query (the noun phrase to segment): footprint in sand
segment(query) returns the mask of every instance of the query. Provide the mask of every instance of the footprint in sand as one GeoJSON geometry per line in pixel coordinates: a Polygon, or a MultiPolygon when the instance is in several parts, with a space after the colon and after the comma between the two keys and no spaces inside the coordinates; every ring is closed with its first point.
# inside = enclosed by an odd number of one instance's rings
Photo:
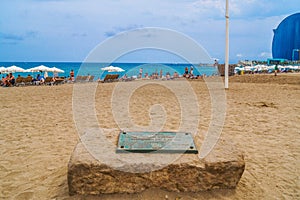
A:
{"type": "Polygon", "coordinates": [[[14,199],[19,200],[26,200],[33,199],[34,195],[34,193],[29,191],[27,192],[23,192],[16,195],[14,199]]]}

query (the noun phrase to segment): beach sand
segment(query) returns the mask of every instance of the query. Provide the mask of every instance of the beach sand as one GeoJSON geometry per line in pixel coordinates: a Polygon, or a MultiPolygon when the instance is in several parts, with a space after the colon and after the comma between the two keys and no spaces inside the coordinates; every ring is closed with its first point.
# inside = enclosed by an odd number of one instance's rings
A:
{"type": "MultiPolygon", "coordinates": [[[[167,199],[220,199],[300,199],[300,74],[281,74],[276,77],[272,75],[247,75],[230,77],[229,84],[230,89],[226,91],[226,118],[221,137],[236,143],[239,149],[244,152],[246,165],[244,173],[236,189],[232,190],[222,189],[196,193],[177,193],[156,189],[150,189],[138,194],[120,194],[83,197],[86,199],[167,199]]],[[[77,133],[72,111],[72,94],[74,85],[70,84],[55,86],[32,86],[8,88],[0,88],[1,125],[0,134],[0,199],[82,199],[81,196],[68,196],[67,173],[67,167],[70,157],[79,137],[77,133]]],[[[180,124],[180,107],[175,95],[167,89],[158,84],[149,84],[135,91],[131,97],[129,105],[131,117],[135,124],[144,125],[150,124],[149,106],[157,103],[163,105],[167,116],[164,130],[177,130],[180,124]]],[[[95,100],[98,119],[101,126],[107,129],[119,128],[113,118],[110,101],[114,87],[117,83],[102,83],[98,85],[95,100]]],[[[200,110],[199,134],[202,138],[207,131],[211,120],[211,99],[205,82],[200,80],[189,81],[197,96],[200,110]]],[[[135,84],[135,82],[121,83],[123,84],[135,84]]]]}

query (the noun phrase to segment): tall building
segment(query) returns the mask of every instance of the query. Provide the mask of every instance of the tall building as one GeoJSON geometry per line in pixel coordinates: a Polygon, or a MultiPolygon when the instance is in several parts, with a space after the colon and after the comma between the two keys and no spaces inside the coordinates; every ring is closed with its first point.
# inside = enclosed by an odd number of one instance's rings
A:
{"type": "Polygon", "coordinates": [[[273,58],[278,58],[290,60],[299,60],[300,58],[300,13],[296,13],[287,17],[279,24],[277,28],[272,31],[274,31],[274,35],[272,45],[272,54],[273,58]]]}

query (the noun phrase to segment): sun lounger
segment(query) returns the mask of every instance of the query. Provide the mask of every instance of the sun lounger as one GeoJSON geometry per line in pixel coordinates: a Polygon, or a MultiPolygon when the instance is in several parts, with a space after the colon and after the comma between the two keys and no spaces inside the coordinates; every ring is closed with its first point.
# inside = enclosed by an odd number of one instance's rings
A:
{"type": "Polygon", "coordinates": [[[32,85],[33,84],[32,82],[33,78],[30,76],[27,77],[23,79],[25,85],[32,85]]]}
{"type": "Polygon", "coordinates": [[[90,76],[88,82],[93,82],[95,77],[96,76],[90,76]]]}
{"type": "Polygon", "coordinates": [[[107,74],[103,80],[102,82],[110,82],[117,81],[119,77],[119,74],[107,74]]]}
{"type": "Polygon", "coordinates": [[[25,81],[24,83],[25,79],[24,77],[17,77],[16,79],[15,86],[17,86],[17,87],[21,85],[25,85],[25,81]]]}
{"type": "Polygon", "coordinates": [[[82,78],[82,82],[88,82],[89,80],[89,76],[83,76],[82,78]]]}
{"type": "Polygon", "coordinates": [[[75,82],[81,82],[83,80],[82,76],[77,76],[75,80],[75,82]]]}
{"type": "Polygon", "coordinates": [[[59,84],[63,84],[65,80],[64,78],[56,78],[53,84],[58,85],[59,84]]]}
{"type": "Polygon", "coordinates": [[[78,82],[82,83],[89,82],[91,76],[77,76],[75,82],[77,82],[78,84],[78,82]]]}
{"type": "Polygon", "coordinates": [[[46,77],[45,82],[43,82],[47,85],[53,85],[54,82],[52,77],[46,77]]]}

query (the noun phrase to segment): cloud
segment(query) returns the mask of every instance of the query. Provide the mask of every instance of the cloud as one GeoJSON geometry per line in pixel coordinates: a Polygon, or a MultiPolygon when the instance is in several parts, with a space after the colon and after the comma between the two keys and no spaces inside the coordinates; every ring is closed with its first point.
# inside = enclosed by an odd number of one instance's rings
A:
{"type": "Polygon", "coordinates": [[[73,32],[72,37],[85,37],[88,35],[85,33],[74,33],[73,32]]]}
{"type": "Polygon", "coordinates": [[[24,39],[27,38],[36,38],[38,36],[38,32],[36,31],[27,31],[25,34],[24,39]]]}
{"type": "Polygon", "coordinates": [[[235,55],[237,56],[236,57],[240,58],[244,56],[240,53],[239,53],[235,55]]]}
{"type": "Polygon", "coordinates": [[[24,37],[20,35],[13,34],[0,32],[0,37],[2,40],[11,41],[20,41],[24,40],[24,37]]]}
{"type": "Polygon", "coordinates": [[[122,26],[114,27],[113,30],[107,31],[103,34],[107,37],[111,37],[121,32],[122,32],[134,29],[141,28],[143,27],[143,25],[131,24],[133,25],[129,25],[125,27],[122,26]]]}
{"type": "Polygon", "coordinates": [[[25,32],[25,33],[20,35],[9,33],[0,32],[0,39],[2,44],[12,44],[14,45],[29,38],[34,38],[36,37],[38,33],[35,31],[27,31],[29,32],[25,32]]]}
{"type": "Polygon", "coordinates": [[[3,45],[15,45],[19,43],[15,41],[4,41],[2,42],[1,40],[0,44],[3,45]]]}
{"type": "Polygon", "coordinates": [[[259,56],[260,57],[264,58],[268,58],[272,57],[272,54],[269,52],[261,52],[259,56]]]}
{"type": "MultiPolygon", "coordinates": [[[[286,15],[290,14],[294,12],[299,12],[299,7],[297,8],[296,4],[297,4],[296,0],[290,0],[284,2],[284,10],[282,6],[283,5],[281,0],[242,0],[244,1],[238,0],[229,0],[229,14],[230,18],[235,19],[257,19],[267,17],[282,15],[286,15]]],[[[187,6],[191,11],[199,16],[206,16],[210,18],[217,19],[224,18],[226,1],[224,0],[198,0],[191,3],[187,6]]]]}
{"type": "Polygon", "coordinates": [[[115,31],[108,31],[103,34],[107,37],[111,37],[117,34],[116,33],[115,31]]]}

